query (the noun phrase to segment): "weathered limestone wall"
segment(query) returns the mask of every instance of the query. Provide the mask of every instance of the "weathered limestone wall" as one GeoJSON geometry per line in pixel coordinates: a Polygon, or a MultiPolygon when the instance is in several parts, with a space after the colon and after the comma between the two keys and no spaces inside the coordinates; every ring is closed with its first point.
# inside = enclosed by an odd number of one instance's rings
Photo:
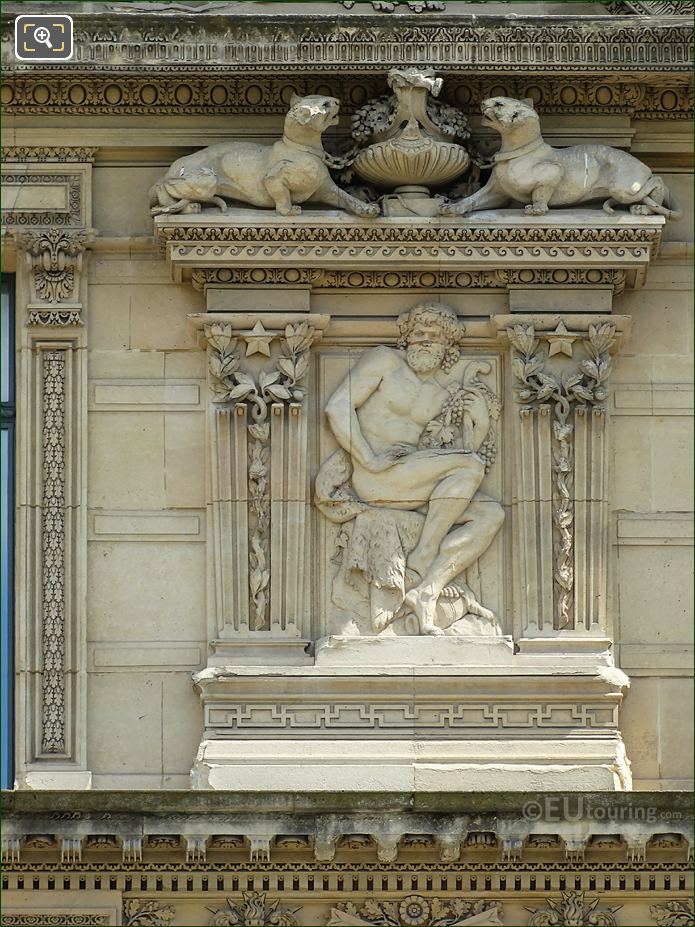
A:
{"type": "MultiPolygon", "coordinates": [[[[85,256],[83,330],[87,345],[87,559],[83,566],[86,594],[86,730],[81,732],[94,788],[186,788],[202,728],[201,706],[189,677],[207,661],[205,420],[207,366],[204,343],[187,316],[206,311],[205,296],[188,284],[173,284],[169,267],[154,246],[146,191],[176,157],[208,144],[235,138],[269,142],[282,133],[282,116],[277,100],[272,113],[133,113],[23,110],[5,119],[5,146],[42,146],[82,146],[96,148],[91,169],[91,217],[86,224],[98,233],[85,256]]],[[[654,166],[684,205],[684,218],[666,225],[661,253],[649,270],[645,287],[616,296],[613,313],[632,316],[632,331],[614,364],[611,416],[610,612],[617,662],[632,679],[621,721],[637,789],[677,789],[692,784],[691,750],[685,718],[691,704],[690,614],[692,411],[691,269],[693,232],[689,121],[655,119],[570,105],[549,107],[543,115],[544,137],[554,145],[596,141],[623,146],[654,166]]],[[[309,309],[355,323],[362,320],[371,341],[393,338],[393,319],[424,293],[383,289],[313,293],[309,309]]],[[[507,295],[502,291],[429,290],[470,321],[507,312],[507,295]]],[[[510,521],[488,556],[501,576],[514,550],[510,521]]],[[[17,261],[19,331],[27,292],[21,253],[17,261]]],[[[322,403],[341,375],[332,371],[316,404],[322,403]]],[[[337,350],[327,337],[318,358],[337,350]]],[[[258,295],[239,295],[239,308],[258,295]]],[[[494,494],[504,494],[499,471],[494,494]]],[[[20,777],[27,751],[20,746],[20,777]]]]}

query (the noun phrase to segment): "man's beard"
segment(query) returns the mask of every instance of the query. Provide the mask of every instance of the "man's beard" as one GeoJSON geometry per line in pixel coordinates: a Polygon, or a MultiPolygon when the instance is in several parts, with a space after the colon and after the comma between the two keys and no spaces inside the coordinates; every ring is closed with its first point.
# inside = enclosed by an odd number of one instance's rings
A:
{"type": "Polygon", "coordinates": [[[446,349],[444,345],[434,343],[429,345],[417,344],[407,346],[406,356],[409,366],[415,371],[419,373],[426,373],[441,366],[446,354],[446,349]]]}

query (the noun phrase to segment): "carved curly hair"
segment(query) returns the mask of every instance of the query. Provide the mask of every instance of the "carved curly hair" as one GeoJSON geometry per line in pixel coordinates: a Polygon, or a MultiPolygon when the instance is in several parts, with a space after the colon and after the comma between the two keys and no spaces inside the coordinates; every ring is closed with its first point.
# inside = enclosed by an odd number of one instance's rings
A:
{"type": "Polygon", "coordinates": [[[446,354],[442,364],[442,369],[448,371],[460,359],[460,352],[459,345],[465,336],[465,326],[458,321],[456,314],[453,310],[442,304],[434,302],[422,302],[413,307],[406,313],[399,316],[397,322],[399,330],[399,335],[397,346],[402,349],[407,349],[409,337],[417,324],[435,324],[442,334],[442,342],[447,346],[446,354]]]}

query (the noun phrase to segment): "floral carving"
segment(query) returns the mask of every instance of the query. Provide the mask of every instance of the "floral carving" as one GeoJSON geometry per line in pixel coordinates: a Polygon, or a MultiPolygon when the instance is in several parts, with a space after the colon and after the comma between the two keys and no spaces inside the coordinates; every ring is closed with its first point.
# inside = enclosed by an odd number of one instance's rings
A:
{"type": "Polygon", "coordinates": [[[351,927],[457,927],[461,925],[498,925],[502,923],[499,917],[500,907],[497,903],[487,901],[469,902],[462,899],[443,900],[436,898],[427,899],[422,896],[413,894],[405,897],[399,902],[380,902],[369,900],[359,907],[352,903],[342,903],[333,908],[328,923],[332,927],[339,925],[351,925],[351,927]]]}
{"type": "Polygon", "coordinates": [[[659,927],[694,927],[695,923],[695,911],[692,900],[684,900],[682,901],[672,901],[660,904],[650,906],[650,914],[659,927]]]}
{"type": "Polygon", "coordinates": [[[546,415],[552,408],[553,462],[553,523],[556,539],[553,577],[556,588],[556,622],[559,629],[569,626],[574,587],[573,549],[574,545],[574,508],[572,498],[573,467],[573,424],[569,416],[574,403],[583,411],[588,406],[602,411],[607,397],[606,385],[613,364],[609,351],[615,340],[615,327],[607,323],[589,326],[587,339],[581,339],[589,356],[567,372],[550,371],[546,366],[548,359],[555,355],[573,356],[573,343],[579,337],[568,332],[561,322],[555,332],[540,336],[550,344],[548,354],[538,349],[540,342],[532,325],[517,325],[508,330],[509,339],[517,352],[512,361],[513,372],[520,386],[518,396],[523,405],[521,414],[526,414],[533,408],[546,415]]]}
{"type": "Polygon", "coordinates": [[[56,311],[48,310],[30,310],[27,325],[59,326],[82,325],[82,320],[79,310],[60,310],[56,311]]]}
{"type": "Polygon", "coordinates": [[[65,464],[65,393],[66,361],[65,351],[47,351],[43,358],[43,450],[42,547],[42,574],[43,722],[42,748],[45,753],[65,753],[65,703],[64,680],[65,645],[65,464]]]}
{"type": "Polygon", "coordinates": [[[68,299],[77,299],[76,285],[81,269],[82,254],[87,240],[87,234],[83,232],[70,232],[53,228],[43,231],[22,233],[21,240],[27,253],[27,262],[34,275],[34,287],[37,298],[47,303],[56,304],[68,299]]]}
{"type": "Polygon", "coordinates": [[[241,370],[242,358],[239,343],[242,337],[246,343],[246,357],[257,353],[270,357],[270,343],[281,335],[277,332],[267,331],[259,321],[251,332],[237,333],[229,323],[213,323],[205,326],[208,347],[210,383],[213,402],[217,404],[247,404],[253,421],[248,427],[249,551],[249,591],[253,630],[263,630],[267,624],[268,590],[270,579],[269,535],[270,529],[270,425],[268,421],[269,406],[274,403],[301,404],[305,395],[302,383],[308,371],[310,347],[315,337],[315,330],[305,322],[286,325],[281,342],[281,356],[276,357],[273,370],[263,370],[256,376],[247,370],[241,370]]]}
{"type": "MultiPolygon", "coordinates": [[[[223,323],[212,324],[204,327],[210,348],[209,363],[211,385],[214,403],[237,402],[250,402],[252,418],[259,423],[267,419],[268,405],[273,402],[303,402],[304,392],[300,385],[308,370],[308,352],[315,335],[314,329],[303,322],[296,325],[286,325],[282,346],[283,356],[278,359],[274,370],[261,372],[257,380],[249,373],[239,369],[241,360],[237,352],[238,340],[231,326],[223,323]]],[[[274,332],[268,340],[275,337],[274,332]]]]}
{"type": "Polygon", "coordinates": [[[136,899],[124,901],[124,926],[129,927],[164,927],[171,924],[175,915],[175,907],[168,905],[161,905],[157,902],[136,899]]]}
{"type": "Polygon", "coordinates": [[[269,478],[270,451],[268,446],[269,432],[269,423],[252,424],[248,428],[250,440],[248,451],[249,512],[250,518],[249,581],[254,631],[264,628],[267,606],[267,590],[270,579],[268,544],[270,521],[269,478]]]}
{"type": "Polygon", "coordinates": [[[95,925],[107,925],[113,922],[108,914],[87,913],[74,914],[64,913],[58,914],[46,912],[33,913],[3,913],[0,922],[3,927],[95,927],[95,925]]]}
{"type": "Polygon", "coordinates": [[[212,916],[209,922],[210,927],[260,927],[297,927],[298,923],[294,915],[299,909],[287,909],[277,900],[271,902],[267,901],[265,893],[252,891],[244,893],[242,901],[234,903],[231,899],[227,898],[227,908],[219,909],[212,911],[212,916]]]}
{"type": "Polygon", "coordinates": [[[617,921],[614,915],[623,906],[608,907],[597,910],[600,900],[597,896],[588,902],[584,892],[576,891],[562,893],[561,900],[557,903],[548,898],[545,908],[527,909],[532,915],[528,922],[529,927],[568,927],[573,924],[579,927],[617,927],[617,921]]]}

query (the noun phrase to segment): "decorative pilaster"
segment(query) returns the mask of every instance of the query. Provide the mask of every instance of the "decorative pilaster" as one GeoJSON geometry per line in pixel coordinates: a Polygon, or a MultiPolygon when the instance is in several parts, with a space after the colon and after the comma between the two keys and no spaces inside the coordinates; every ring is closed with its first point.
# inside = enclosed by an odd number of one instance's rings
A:
{"type": "Polygon", "coordinates": [[[85,582],[86,560],[86,389],[85,352],[82,348],[83,329],[71,328],[58,340],[24,331],[21,357],[18,444],[18,566],[17,591],[19,654],[18,659],[19,781],[33,787],[88,788],[90,776],[86,769],[86,670],[85,639],[86,631],[85,582]]]}
{"type": "Polygon", "coordinates": [[[519,546],[520,634],[522,638],[572,637],[605,640],[609,632],[606,624],[607,494],[606,404],[612,361],[626,319],[612,316],[568,317],[567,322],[552,317],[497,317],[496,324],[505,324],[507,338],[511,346],[511,368],[517,405],[516,525],[519,546]]]}
{"type": "Polygon", "coordinates": [[[309,585],[304,581],[309,543],[308,526],[307,425],[304,407],[311,347],[320,337],[329,317],[313,315],[220,315],[200,317],[208,347],[210,391],[209,441],[210,505],[210,635],[224,650],[223,640],[306,639],[310,633],[309,585]]]}
{"type": "Polygon", "coordinates": [[[96,149],[23,147],[4,150],[3,177],[3,227],[10,245],[8,259],[16,265],[17,369],[17,562],[16,587],[17,667],[17,779],[20,787],[68,789],[89,787],[92,779],[86,765],[86,587],[87,367],[86,332],[81,314],[86,303],[86,250],[91,239],[91,165],[96,149]]]}

